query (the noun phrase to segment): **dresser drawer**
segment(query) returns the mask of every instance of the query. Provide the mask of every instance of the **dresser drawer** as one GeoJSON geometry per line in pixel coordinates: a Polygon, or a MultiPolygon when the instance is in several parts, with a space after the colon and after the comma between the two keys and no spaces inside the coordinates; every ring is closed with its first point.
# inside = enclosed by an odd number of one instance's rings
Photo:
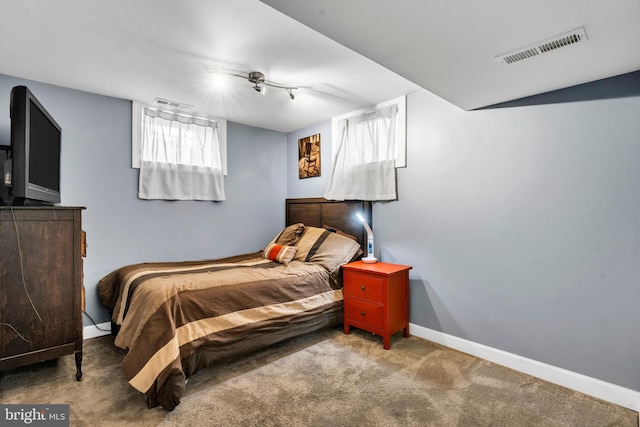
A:
{"type": "Polygon", "coordinates": [[[378,329],[382,328],[384,323],[384,305],[373,303],[367,301],[356,299],[349,299],[347,302],[348,321],[357,324],[363,324],[378,329]]]}
{"type": "Polygon", "coordinates": [[[386,283],[384,277],[378,277],[368,274],[362,274],[358,272],[350,271],[345,271],[344,290],[345,294],[352,297],[359,298],[369,301],[381,303],[383,302],[383,289],[386,283]]]}

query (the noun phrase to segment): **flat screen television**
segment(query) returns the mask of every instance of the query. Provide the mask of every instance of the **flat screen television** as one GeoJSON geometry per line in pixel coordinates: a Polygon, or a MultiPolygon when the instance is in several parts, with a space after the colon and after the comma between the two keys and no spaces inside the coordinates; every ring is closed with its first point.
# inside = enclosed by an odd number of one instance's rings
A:
{"type": "Polygon", "coordinates": [[[8,159],[4,163],[4,184],[9,187],[10,204],[14,205],[37,204],[50,205],[60,203],[60,165],[61,143],[61,128],[30,90],[25,86],[17,86],[12,89],[10,99],[11,137],[11,146],[8,159]]]}

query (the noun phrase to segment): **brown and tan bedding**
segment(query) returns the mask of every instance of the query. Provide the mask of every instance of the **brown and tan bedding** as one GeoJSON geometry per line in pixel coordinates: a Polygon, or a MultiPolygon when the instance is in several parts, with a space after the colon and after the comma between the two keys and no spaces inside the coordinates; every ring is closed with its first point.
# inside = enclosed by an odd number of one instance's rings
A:
{"type": "Polygon", "coordinates": [[[178,404],[184,391],[185,380],[199,369],[213,362],[251,351],[271,343],[342,321],[342,292],[338,274],[340,266],[354,258],[361,251],[358,242],[325,229],[295,224],[282,231],[267,246],[264,251],[216,260],[182,262],[146,263],[122,267],[103,278],[98,285],[99,296],[112,315],[112,321],[120,327],[114,344],[128,351],[122,365],[131,385],[146,395],[150,406],[160,405],[170,410],[178,404]]]}

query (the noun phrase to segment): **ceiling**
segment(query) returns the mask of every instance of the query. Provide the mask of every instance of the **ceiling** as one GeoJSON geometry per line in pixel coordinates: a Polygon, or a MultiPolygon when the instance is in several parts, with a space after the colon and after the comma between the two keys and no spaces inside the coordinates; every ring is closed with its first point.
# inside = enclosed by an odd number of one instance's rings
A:
{"type": "Polygon", "coordinates": [[[198,0],[55,0],[13,0],[0,2],[0,73],[114,97],[150,103],[157,97],[193,106],[188,111],[286,133],[351,111],[425,89],[467,110],[626,73],[640,69],[640,0],[562,0],[515,1],[511,0],[463,1],[389,0],[198,0]],[[581,27],[586,31],[588,41],[508,65],[499,64],[494,57],[581,27]],[[228,74],[248,75],[250,71],[261,71],[269,81],[298,88],[294,103],[283,89],[267,88],[265,95],[257,93],[248,80],[228,74]],[[222,88],[212,83],[215,72],[224,72],[226,83],[222,88]]]}
{"type": "Polygon", "coordinates": [[[605,1],[599,0],[547,0],[525,1],[501,0],[459,0],[445,1],[405,0],[398,2],[383,0],[307,0],[303,2],[288,0],[262,0],[288,15],[369,58],[465,110],[469,110],[626,73],[640,69],[640,0],[605,1]],[[494,58],[582,27],[586,30],[587,42],[579,43],[508,65],[501,65],[494,58]]]}

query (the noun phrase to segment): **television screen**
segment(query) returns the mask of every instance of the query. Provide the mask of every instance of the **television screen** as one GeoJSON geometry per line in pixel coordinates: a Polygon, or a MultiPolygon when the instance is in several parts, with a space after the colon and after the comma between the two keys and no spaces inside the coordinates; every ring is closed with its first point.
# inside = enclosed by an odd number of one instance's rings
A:
{"type": "Polygon", "coordinates": [[[11,143],[10,158],[5,163],[4,172],[5,184],[10,185],[10,203],[14,205],[31,204],[54,204],[60,202],[60,176],[61,128],[30,90],[25,86],[15,86],[11,92],[11,143]]]}
{"type": "Polygon", "coordinates": [[[30,103],[29,148],[29,184],[38,186],[44,189],[54,190],[59,192],[60,188],[60,171],[59,167],[60,161],[60,131],[46,116],[34,102],[30,103]]]}

